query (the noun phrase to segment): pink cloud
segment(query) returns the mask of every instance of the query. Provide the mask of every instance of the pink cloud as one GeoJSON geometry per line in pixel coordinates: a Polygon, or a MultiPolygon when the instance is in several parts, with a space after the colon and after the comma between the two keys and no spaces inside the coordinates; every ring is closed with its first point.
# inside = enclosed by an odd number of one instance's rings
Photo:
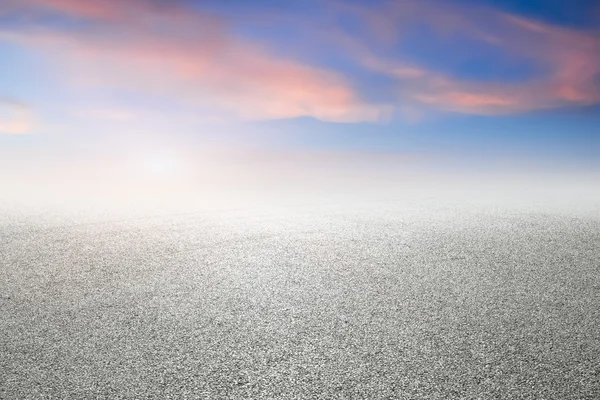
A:
{"type": "Polygon", "coordinates": [[[92,20],[102,28],[71,32],[49,27],[5,32],[4,37],[19,41],[26,45],[45,50],[49,56],[60,61],[66,73],[78,82],[89,85],[112,85],[170,95],[179,100],[196,102],[204,107],[216,107],[233,113],[242,118],[282,118],[302,116],[312,116],[323,120],[349,122],[378,120],[387,110],[386,106],[365,102],[356,92],[349,81],[337,72],[307,65],[299,61],[277,56],[264,47],[237,37],[229,32],[225,21],[191,9],[186,9],[179,3],[170,3],[169,7],[160,7],[151,2],[142,0],[127,1],[107,0],[92,2],[84,2],[73,0],[25,0],[12,6],[34,13],[44,10],[51,10],[70,16],[92,20]]]}
{"type": "Polygon", "coordinates": [[[403,60],[375,53],[368,37],[357,38],[340,31],[332,32],[334,41],[352,55],[357,62],[369,69],[390,76],[402,84],[397,97],[400,103],[422,104],[440,109],[466,113],[487,114],[511,113],[570,105],[587,105],[600,102],[600,85],[597,79],[600,74],[600,38],[596,33],[556,26],[508,14],[485,7],[466,6],[455,3],[431,0],[427,1],[408,0],[404,1],[390,1],[379,7],[349,6],[342,2],[334,3],[334,13],[346,12],[358,17],[382,44],[396,43],[402,40],[405,32],[416,21],[427,25],[439,34],[440,40],[449,41],[457,35],[473,38],[500,48],[509,56],[531,61],[549,72],[521,84],[457,79],[439,70],[408,64],[403,60]]]}
{"type": "MultiPolygon", "coordinates": [[[[12,0],[12,9],[23,10],[33,15],[50,10],[68,17],[94,21],[93,29],[74,32],[46,27],[0,32],[4,36],[47,51],[50,57],[61,62],[66,74],[78,83],[88,85],[109,85],[163,94],[204,107],[213,107],[246,119],[312,116],[323,120],[351,122],[381,120],[395,111],[413,121],[421,119],[427,109],[479,114],[502,114],[573,105],[588,105],[600,102],[600,39],[594,33],[556,26],[504,13],[490,8],[466,6],[439,0],[390,1],[381,6],[364,7],[345,2],[329,2],[332,21],[341,14],[350,13],[366,26],[367,35],[352,36],[338,28],[320,28],[289,16],[285,19],[313,37],[306,47],[321,48],[323,52],[342,51],[363,68],[393,78],[396,97],[390,104],[374,104],[360,96],[352,81],[339,72],[279,56],[266,47],[233,35],[226,20],[185,6],[183,2],[162,3],[146,0],[12,0]],[[503,50],[507,57],[530,61],[548,72],[521,83],[459,79],[439,69],[428,68],[389,54],[415,21],[427,25],[450,45],[457,36],[469,37],[503,50]]],[[[274,19],[264,18],[267,24],[274,19]]]]}

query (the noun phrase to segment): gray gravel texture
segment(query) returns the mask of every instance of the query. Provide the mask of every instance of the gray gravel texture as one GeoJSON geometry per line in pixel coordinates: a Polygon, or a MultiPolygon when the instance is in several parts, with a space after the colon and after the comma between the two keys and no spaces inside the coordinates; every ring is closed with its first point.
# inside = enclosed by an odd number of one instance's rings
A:
{"type": "Polygon", "coordinates": [[[335,398],[362,399],[600,399],[600,218],[525,211],[406,207],[388,203],[352,207],[316,206],[161,215],[148,217],[83,220],[3,213],[0,220],[0,399],[173,399],[266,398],[289,399],[335,398]]]}

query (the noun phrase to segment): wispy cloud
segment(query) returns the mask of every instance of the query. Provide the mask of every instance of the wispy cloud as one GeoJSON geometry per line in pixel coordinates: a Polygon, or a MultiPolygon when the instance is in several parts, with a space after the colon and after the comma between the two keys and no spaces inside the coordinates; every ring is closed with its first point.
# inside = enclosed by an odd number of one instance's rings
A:
{"type": "Polygon", "coordinates": [[[598,33],[557,26],[509,14],[485,7],[466,6],[457,3],[435,0],[388,1],[377,7],[361,7],[339,2],[333,3],[335,13],[349,13],[361,20],[378,44],[387,45],[388,50],[402,40],[407,32],[415,23],[427,25],[442,40],[451,42],[461,37],[470,38],[503,51],[508,59],[518,59],[531,62],[548,72],[533,77],[525,82],[482,81],[455,78],[444,70],[443,61],[437,69],[407,63],[401,58],[375,52],[369,37],[356,37],[337,29],[334,37],[363,67],[384,74],[404,84],[397,94],[398,101],[421,104],[435,108],[459,112],[481,114],[497,114],[518,112],[569,105],[587,105],[600,102],[600,37],[598,33]]]}
{"type": "Polygon", "coordinates": [[[269,48],[269,41],[278,41],[274,36],[261,42],[240,36],[224,16],[201,11],[184,1],[160,2],[145,0],[7,0],[0,8],[3,12],[27,16],[18,24],[0,25],[0,37],[42,50],[61,64],[72,82],[87,85],[106,85],[161,94],[205,108],[218,110],[243,119],[283,118],[309,116],[328,121],[353,122],[382,120],[394,112],[415,122],[428,112],[438,110],[475,114],[506,114],[574,105],[588,105],[600,102],[600,39],[597,33],[558,26],[509,14],[490,8],[439,0],[411,0],[379,2],[361,6],[347,2],[325,2],[324,12],[332,22],[349,15],[363,25],[359,35],[336,24],[326,28],[291,15],[262,18],[264,24],[288,23],[305,37],[302,48],[318,49],[322,52],[344,54],[354,64],[367,71],[384,76],[392,81],[390,98],[381,102],[369,100],[360,89],[365,83],[341,66],[334,68],[319,67],[319,60],[285,57],[269,48]],[[417,24],[426,27],[445,45],[452,46],[467,38],[498,50],[509,60],[534,64],[540,70],[524,81],[516,83],[501,78],[480,80],[448,71],[442,59],[435,65],[421,65],[397,48],[417,24]],[[76,23],[56,23],[57,18],[67,21],[76,23]]]}
{"type": "Polygon", "coordinates": [[[13,4],[12,11],[42,16],[49,11],[58,12],[69,18],[80,18],[91,24],[87,27],[73,32],[61,24],[24,26],[3,31],[3,37],[49,51],[50,57],[58,57],[71,76],[87,84],[115,85],[121,87],[168,94],[177,98],[195,102],[205,107],[217,107],[229,111],[242,118],[253,119],[310,116],[329,121],[369,121],[379,119],[387,107],[365,102],[356,92],[349,81],[337,72],[305,64],[300,61],[277,56],[265,47],[236,36],[231,33],[226,21],[174,2],[167,6],[159,6],[152,2],[137,0],[128,2],[109,0],[92,3],[68,0],[27,0],[13,4]]]}
{"type": "Polygon", "coordinates": [[[0,98],[0,134],[16,135],[21,134],[26,134],[31,132],[33,125],[33,119],[31,110],[27,105],[13,100],[0,98]]]}

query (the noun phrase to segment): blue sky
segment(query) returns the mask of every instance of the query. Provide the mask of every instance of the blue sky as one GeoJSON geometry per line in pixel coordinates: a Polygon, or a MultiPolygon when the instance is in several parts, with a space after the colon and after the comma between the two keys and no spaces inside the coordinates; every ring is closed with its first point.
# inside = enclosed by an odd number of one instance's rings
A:
{"type": "Polygon", "coordinates": [[[320,151],[352,157],[379,152],[418,155],[424,159],[451,160],[469,170],[520,162],[526,165],[599,169],[600,149],[600,6],[592,0],[455,0],[305,1],[301,2],[257,1],[47,0],[10,0],[0,3],[0,154],[5,172],[17,158],[20,165],[40,165],[45,158],[73,159],[73,165],[88,156],[101,166],[103,155],[161,146],[201,149],[211,145],[259,147],[275,153],[320,151]]]}

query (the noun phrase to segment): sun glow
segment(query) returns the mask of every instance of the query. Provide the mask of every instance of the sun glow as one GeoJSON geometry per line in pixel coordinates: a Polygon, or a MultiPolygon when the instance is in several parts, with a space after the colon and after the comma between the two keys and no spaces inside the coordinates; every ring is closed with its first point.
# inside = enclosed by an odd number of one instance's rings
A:
{"type": "Polygon", "coordinates": [[[161,153],[157,152],[142,155],[134,159],[132,163],[133,168],[137,175],[149,179],[168,179],[181,177],[183,174],[185,169],[183,160],[175,154],[169,153],[161,153]]]}

